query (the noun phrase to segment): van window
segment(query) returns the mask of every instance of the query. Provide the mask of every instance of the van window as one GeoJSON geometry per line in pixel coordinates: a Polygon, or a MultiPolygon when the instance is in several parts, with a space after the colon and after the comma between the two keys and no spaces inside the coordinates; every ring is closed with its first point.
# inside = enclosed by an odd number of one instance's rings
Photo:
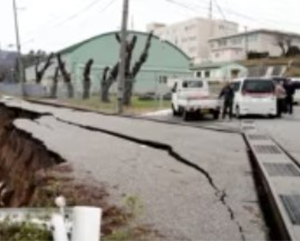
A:
{"type": "Polygon", "coordinates": [[[243,87],[243,91],[250,93],[270,93],[274,91],[274,85],[272,80],[268,81],[264,80],[245,80],[244,83],[243,87]]]}
{"type": "Polygon", "coordinates": [[[202,88],[203,86],[203,82],[201,81],[184,81],[182,85],[183,88],[202,88]]]}
{"type": "Polygon", "coordinates": [[[241,82],[234,82],[233,84],[233,88],[234,92],[238,92],[240,88],[241,84],[241,82]]]}

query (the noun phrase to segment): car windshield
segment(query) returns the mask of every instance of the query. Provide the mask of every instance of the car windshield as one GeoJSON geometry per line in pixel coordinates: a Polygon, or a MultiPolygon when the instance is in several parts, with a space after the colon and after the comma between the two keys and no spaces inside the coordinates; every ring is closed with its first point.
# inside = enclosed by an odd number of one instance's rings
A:
{"type": "Polygon", "coordinates": [[[234,92],[237,92],[240,88],[241,82],[234,82],[233,84],[233,88],[234,92]]]}
{"type": "Polygon", "coordinates": [[[274,91],[274,85],[271,79],[270,81],[267,80],[247,80],[244,82],[243,91],[251,93],[269,93],[274,91]]]}
{"type": "Polygon", "coordinates": [[[189,80],[191,81],[184,81],[182,86],[184,87],[182,88],[202,88],[203,86],[203,82],[201,81],[195,81],[189,80]]]}

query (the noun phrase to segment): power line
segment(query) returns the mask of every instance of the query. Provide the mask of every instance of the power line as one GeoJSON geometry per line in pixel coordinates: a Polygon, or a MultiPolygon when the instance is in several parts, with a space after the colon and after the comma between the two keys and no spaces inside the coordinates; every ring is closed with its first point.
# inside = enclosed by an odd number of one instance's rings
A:
{"type": "MultiPolygon", "coordinates": [[[[70,21],[74,19],[78,16],[82,14],[84,12],[86,12],[96,5],[102,1],[100,0],[95,0],[91,2],[83,8],[77,11],[70,16],[55,24],[56,25],[48,26],[52,28],[54,27],[58,27],[61,26],[70,21]]],[[[39,27],[38,28],[32,36],[36,35],[45,29],[46,26],[53,23],[53,20],[50,21],[44,24],[39,27]]],[[[25,41],[25,44],[32,41],[32,38],[25,41]]]]}
{"type": "MultiPolygon", "coordinates": [[[[176,5],[189,10],[194,12],[198,12],[192,7],[190,7],[190,6],[177,1],[171,0],[164,0],[168,2],[176,5]]],[[[209,7],[206,7],[206,9],[209,9],[209,7]]]]}
{"type": "MultiPolygon", "coordinates": [[[[252,17],[243,13],[227,8],[222,7],[222,9],[223,13],[225,10],[226,12],[241,18],[245,19],[249,21],[263,24],[268,23],[272,23],[272,24],[277,26],[278,25],[286,24],[293,25],[298,27],[300,25],[296,23],[290,23],[277,21],[272,19],[260,18],[258,18],[252,17]]],[[[206,9],[210,9],[206,6],[203,6],[199,5],[199,1],[196,5],[196,3],[192,3],[194,7],[189,6],[192,4],[187,5],[182,3],[178,1],[170,0],[165,0],[168,1],[170,3],[177,5],[180,7],[185,8],[191,11],[196,12],[197,12],[197,8],[206,9]]],[[[220,8],[221,8],[221,7],[219,4],[220,8]]]]}
{"type": "MultiPolygon", "coordinates": [[[[94,13],[100,14],[104,12],[116,2],[118,0],[110,0],[105,6],[98,11],[94,13]]],[[[31,38],[31,39],[26,40],[26,42],[23,42],[22,45],[25,46],[33,42],[34,42],[35,38],[31,38]]],[[[82,25],[81,23],[80,28],[81,29],[85,29],[86,24],[82,25]]],[[[89,17],[91,16],[90,14],[89,17]]]]}
{"type": "Polygon", "coordinates": [[[226,17],[222,9],[218,3],[217,0],[214,0],[215,3],[218,9],[218,10],[222,16],[225,21],[226,21],[226,17]]]}
{"type": "Polygon", "coordinates": [[[78,11],[63,21],[62,21],[54,26],[55,27],[61,26],[62,25],[74,19],[84,12],[88,11],[90,9],[101,1],[102,0],[95,0],[93,1],[85,7],[82,9],[78,11]]]}

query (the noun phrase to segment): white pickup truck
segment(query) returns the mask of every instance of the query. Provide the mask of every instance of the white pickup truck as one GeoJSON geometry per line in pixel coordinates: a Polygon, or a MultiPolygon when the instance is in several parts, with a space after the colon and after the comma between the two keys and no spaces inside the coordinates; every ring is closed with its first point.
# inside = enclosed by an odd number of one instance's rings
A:
{"type": "Polygon", "coordinates": [[[184,78],[182,79],[178,79],[174,80],[174,84],[172,90],[172,108],[174,116],[183,116],[183,119],[186,120],[190,119],[192,115],[198,115],[211,114],[215,119],[219,119],[220,109],[220,100],[216,97],[211,97],[210,91],[209,89],[208,82],[202,79],[196,78],[184,78]]]}

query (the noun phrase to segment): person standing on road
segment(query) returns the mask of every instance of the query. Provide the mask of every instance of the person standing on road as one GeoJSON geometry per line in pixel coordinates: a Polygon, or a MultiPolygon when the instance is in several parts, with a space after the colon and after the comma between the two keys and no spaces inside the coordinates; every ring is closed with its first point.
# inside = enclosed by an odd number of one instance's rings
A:
{"type": "Polygon", "coordinates": [[[286,92],[283,86],[283,82],[279,82],[281,83],[277,83],[275,87],[275,93],[277,100],[277,117],[279,117],[280,118],[285,108],[285,104],[286,92]]]}
{"type": "Polygon", "coordinates": [[[286,93],[285,106],[286,104],[286,112],[290,114],[291,116],[293,113],[293,106],[294,100],[295,88],[293,83],[289,78],[284,86],[286,93]]]}
{"type": "Polygon", "coordinates": [[[227,114],[228,114],[230,119],[232,119],[233,111],[234,92],[234,91],[233,87],[231,83],[228,83],[222,90],[219,96],[219,98],[223,98],[224,99],[223,110],[222,118],[225,119],[227,114]]]}

